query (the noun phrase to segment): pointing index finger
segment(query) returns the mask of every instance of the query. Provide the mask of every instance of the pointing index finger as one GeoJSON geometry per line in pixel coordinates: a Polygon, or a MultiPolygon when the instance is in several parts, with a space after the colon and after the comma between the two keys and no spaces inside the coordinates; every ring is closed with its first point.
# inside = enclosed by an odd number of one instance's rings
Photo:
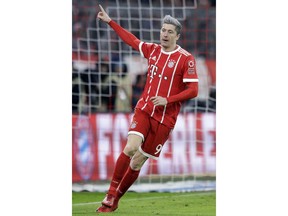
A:
{"type": "Polygon", "coordinates": [[[105,12],[102,6],[99,4],[100,10],[103,12],[105,12]]]}

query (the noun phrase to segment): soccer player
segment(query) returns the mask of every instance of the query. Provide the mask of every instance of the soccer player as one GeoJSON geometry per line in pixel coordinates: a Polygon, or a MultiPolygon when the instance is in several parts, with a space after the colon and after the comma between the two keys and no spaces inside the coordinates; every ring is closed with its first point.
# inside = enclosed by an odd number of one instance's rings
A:
{"type": "Polygon", "coordinates": [[[197,97],[198,91],[198,78],[196,70],[196,63],[194,57],[188,52],[179,46],[177,42],[180,36],[180,32],[182,27],[178,20],[168,15],[164,17],[160,34],[160,44],[148,43],[141,41],[110,18],[101,5],[99,5],[101,11],[97,15],[98,18],[109,25],[118,35],[123,41],[137,51],[148,60],[148,68],[146,84],[142,94],[135,108],[134,115],[128,132],[127,143],[123,151],[117,159],[109,189],[101,205],[97,210],[98,213],[112,212],[117,209],[119,200],[136,180],[143,165],[148,158],[158,159],[164,144],[175,125],[177,117],[181,107],[181,102],[197,97]]]}

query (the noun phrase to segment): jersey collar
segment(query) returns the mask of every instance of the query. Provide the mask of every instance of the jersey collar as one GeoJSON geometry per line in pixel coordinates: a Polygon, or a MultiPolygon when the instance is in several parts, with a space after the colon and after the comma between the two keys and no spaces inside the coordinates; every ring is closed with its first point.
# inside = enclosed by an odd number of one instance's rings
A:
{"type": "Polygon", "coordinates": [[[171,54],[172,54],[180,50],[182,48],[178,45],[176,46],[178,46],[175,50],[168,52],[167,52],[162,49],[162,45],[161,48],[161,52],[168,55],[171,54]]]}

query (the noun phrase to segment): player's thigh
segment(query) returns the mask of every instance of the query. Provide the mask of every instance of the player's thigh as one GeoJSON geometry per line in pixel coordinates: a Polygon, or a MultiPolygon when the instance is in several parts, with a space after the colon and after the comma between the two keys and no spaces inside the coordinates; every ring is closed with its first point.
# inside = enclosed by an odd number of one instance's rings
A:
{"type": "Polygon", "coordinates": [[[140,110],[135,110],[131,124],[129,129],[126,147],[125,147],[124,151],[126,155],[133,156],[134,154],[145,139],[150,129],[150,119],[148,114],[140,110]]]}
{"type": "Polygon", "coordinates": [[[165,143],[168,139],[171,131],[171,128],[159,123],[158,127],[157,125],[156,127],[157,123],[158,122],[154,122],[153,125],[153,129],[148,135],[145,141],[140,148],[140,151],[145,155],[152,158],[157,159],[159,156],[165,143]]]}
{"type": "Polygon", "coordinates": [[[150,130],[150,116],[145,112],[141,110],[137,109],[136,109],[134,113],[132,121],[129,128],[128,135],[132,134],[137,135],[142,137],[142,141],[146,140],[145,139],[145,138],[150,130]]]}

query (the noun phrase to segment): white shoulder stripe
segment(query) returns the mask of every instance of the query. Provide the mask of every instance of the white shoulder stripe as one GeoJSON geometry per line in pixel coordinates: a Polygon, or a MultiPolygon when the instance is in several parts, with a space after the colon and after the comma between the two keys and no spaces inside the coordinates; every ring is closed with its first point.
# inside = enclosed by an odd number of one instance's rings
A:
{"type": "Polygon", "coordinates": [[[181,50],[179,52],[184,55],[187,56],[187,54],[181,50]]]}
{"type": "Polygon", "coordinates": [[[198,79],[194,78],[185,78],[184,77],[183,82],[198,82],[198,79]]]}
{"type": "Polygon", "coordinates": [[[181,48],[179,52],[180,52],[186,56],[192,55],[191,54],[182,48],[181,48]]]}

